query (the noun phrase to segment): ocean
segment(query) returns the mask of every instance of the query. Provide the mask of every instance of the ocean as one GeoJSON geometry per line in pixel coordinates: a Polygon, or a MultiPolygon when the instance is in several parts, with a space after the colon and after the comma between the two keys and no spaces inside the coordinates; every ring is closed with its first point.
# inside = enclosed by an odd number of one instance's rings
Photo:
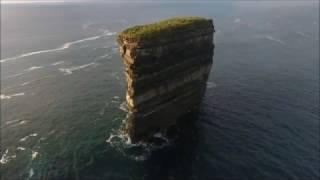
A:
{"type": "Polygon", "coordinates": [[[319,112],[319,1],[220,1],[180,2],[158,1],[142,2],[107,2],[103,3],[83,2],[72,3],[62,2],[1,4],[1,175],[3,180],[28,179],[50,179],[61,180],[82,179],[87,180],[124,179],[171,180],[190,179],[195,180],[228,179],[298,179],[315,180],[320,178],[320,135],[319,112]],[[201,16],[213,18],[216,31],[214,40],[215,48],[214,61],[207,87],[199,112],[187,118],[181,136],[163,145],[141,143],[132,144],[128,138],[119,131],[126,117],[126,112],[124,107],[125,91],[124,67],[116,44],[116,33],[132,25],[148,23],[169,17],[185,15],[201,16]]]}

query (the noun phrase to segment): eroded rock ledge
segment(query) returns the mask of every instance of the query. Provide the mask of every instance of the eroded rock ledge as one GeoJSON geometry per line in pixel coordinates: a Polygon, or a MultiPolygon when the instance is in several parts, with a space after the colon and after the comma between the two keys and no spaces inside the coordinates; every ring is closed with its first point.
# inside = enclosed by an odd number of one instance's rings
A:
{"type": "Polygon", "coordinates": [[[212,60],[214,47],[213,42],[213,37],[214,29],[212,20],[200,17],[177,17],[146,25],[132,27],[118,34],[117,40],[119,45],[120,53],[124,61],[127,84],[126,100],[129,111],[126,130],[134,142],[147,137],[156,132],[161,131],[175,124],[178,118],[198,107],[205,90],[208,77],[212,64],[212,60]]]}

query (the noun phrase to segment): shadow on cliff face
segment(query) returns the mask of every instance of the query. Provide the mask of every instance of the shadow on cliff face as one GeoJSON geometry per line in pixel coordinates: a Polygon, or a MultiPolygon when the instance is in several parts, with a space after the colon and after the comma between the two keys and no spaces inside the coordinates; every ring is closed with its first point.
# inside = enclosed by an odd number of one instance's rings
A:
{"type": "Polygon", "coordinates": [[[192,179],[192,162],[194,162],[196,158],[195,150],[197,146],[197,139],[201,136],[200,132],[196,127],[196,123],[200,112],[196,111],[188,114],[179,119],[178,124],[168,130],[168,136],[175,139],[171,145],[157,150],[153,151],[148,159],[144,162],[145,179],[150,180],[169,180],[192,179]]]}

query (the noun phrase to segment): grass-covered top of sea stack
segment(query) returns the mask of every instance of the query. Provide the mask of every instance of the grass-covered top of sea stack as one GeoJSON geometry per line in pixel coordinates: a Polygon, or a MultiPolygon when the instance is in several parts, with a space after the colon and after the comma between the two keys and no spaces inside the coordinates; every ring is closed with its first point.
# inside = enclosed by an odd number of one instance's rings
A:
{"type": "Polygon", "coordinates": [[[204,28],[207,29],[212,28],[212,24],[211,20],[201,17],[190,16],[186,17],[178,17],[162,20],[155,23],[143,25],[139,25],[131,27],[123,31],[118,34],[118,40],[126,40],[130,42],[136,42],[146,40],[155,40],[171,38],[176,36],[180,34],[180,33],[189,32],[195,31],[196,32],[204,28]]]}

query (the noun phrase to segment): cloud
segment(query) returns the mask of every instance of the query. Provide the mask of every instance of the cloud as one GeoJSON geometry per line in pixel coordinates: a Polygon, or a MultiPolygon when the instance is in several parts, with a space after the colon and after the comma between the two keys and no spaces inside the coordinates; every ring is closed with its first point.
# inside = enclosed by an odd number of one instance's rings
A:
{"type": "Polygon", "coordinates": [[[308,6],[314,6],[319,5],[319,1],[315,0],[302,0],[304,1],[298,0],[293,0],[287,1],[289,0],[279,1],[272,0],[266,1],[263,0],[259,1],[234,1],[237,5],[241,7],[258,8],[265,8],[284,7],[289,7],[308,6]]]}

